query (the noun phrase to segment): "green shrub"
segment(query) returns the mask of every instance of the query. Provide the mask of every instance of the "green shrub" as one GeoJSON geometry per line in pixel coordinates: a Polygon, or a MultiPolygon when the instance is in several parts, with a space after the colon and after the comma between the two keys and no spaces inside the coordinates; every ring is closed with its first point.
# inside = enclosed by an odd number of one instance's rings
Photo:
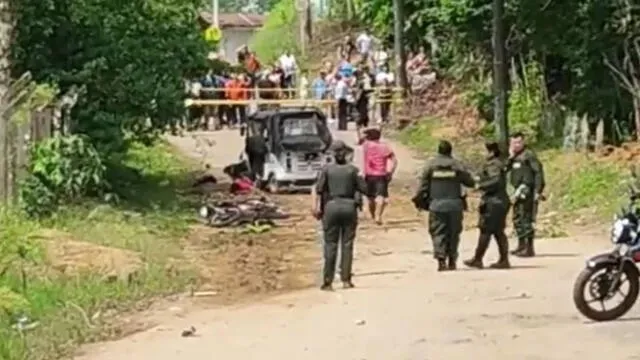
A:
{"type": "Polygon", "coordinates": [[[60,204],[76,202],[84,196],[95,194],[103,189],[105,185],[104,175],[106,169],[98,153],[86,137],[77,135],[54,137],[37,144],[32,148],[27,178],[23,181],[20,187],[20,205],[29,216],[40,217],[49,215],[57,209],[60,204]]]}
{"type": "Polygon", "coordinates": [[[533,61],[523,65],[524,77],[512,76],[514,79],[509,98],[509,105],[508,112],[509,124],[511,132],[523,132],[528,139],[531,144],[540,137],[539,128],[539,122],[542,118],[544,107],[543,77],[541,65],[533,61]]]}
{"type": "Polygon", "coordinates": [[[399,135],[400,140],[407,145],[423,153],[435,153],[437,144],[437,140],[432,135],[434,126],[433,123],[439,120],[436,119],[425,119],[403,130],[399,135]]]}

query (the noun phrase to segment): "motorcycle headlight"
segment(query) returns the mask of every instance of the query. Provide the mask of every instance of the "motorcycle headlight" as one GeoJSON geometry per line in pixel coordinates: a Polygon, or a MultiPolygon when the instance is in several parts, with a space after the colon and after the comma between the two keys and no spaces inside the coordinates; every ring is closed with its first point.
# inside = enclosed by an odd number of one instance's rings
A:
{"type": "Polygon", "coordinates": [[[199,215],[204,218],[207,218],[209,215],[209,208],[206,206],[202,206],[199,210],[199,215]]]}

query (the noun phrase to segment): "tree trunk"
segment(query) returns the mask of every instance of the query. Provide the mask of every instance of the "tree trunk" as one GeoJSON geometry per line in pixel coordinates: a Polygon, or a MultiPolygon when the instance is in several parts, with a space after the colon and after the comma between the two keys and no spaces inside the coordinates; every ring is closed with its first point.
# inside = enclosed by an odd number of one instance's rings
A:
{"type": "Polygon", "coordinates": [[[13,18],[9,0],[0,0],[0,201],[5,202],[8,200],[7,195],[7,182],[9,178],[8,173],[10,159],[7,156],[10,150],[8,140],[9,118],[10,111],[8,111],[9,101],[8,97],[10,84],[10,52],[13,34],[13,18]]]}
{"type": "Polygon", "coordinates": [[[508,124],[508,67],[505,44],[504,13],[504,0],[493,0],[493,79],[494,101],[494,119],[498,135],[499,141],[503,149],[507,149],[509,133],[508,124]]]}
{"type": "Polygon", "coordinates": [[[393,0],[394,10],[394,48],[397,73],[398,85],[403,89],[402,94],[406,98],[408,86],[408,81],[406,67],[407,60],[404,42],[404,27],[405,23],[404,8],[405,5],[404,0],[393,0]]]}

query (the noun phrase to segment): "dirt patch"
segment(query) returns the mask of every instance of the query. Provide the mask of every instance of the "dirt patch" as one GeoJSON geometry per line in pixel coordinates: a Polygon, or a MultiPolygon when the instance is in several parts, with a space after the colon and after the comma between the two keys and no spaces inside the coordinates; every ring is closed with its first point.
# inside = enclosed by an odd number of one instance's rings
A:
{"type": "Polygon", "coordinates": [[[196,267],[199,277],[198,290],[216,292],[215,300],[225,303],[231,303],[250,297],[288,290],[293,290],[312,286],[315,280],[313,274],[317,266],[315,259],[319,259],[319,248],[315,240],[315,221],[303,213],[304,204],[308,202],[305,195],[284,195],[273,198],[291,215],[291,219],[280,221],[276,227],[266,233],[259,234],[243,233],[241,228],[215,229],[204,226],[196,226],[188,237],[183,240],[185,255],[196,267]]]}
{"type": "Polygon", "coordinates": [[[68,234],[63,232],[52,230],[46,230],[37,235],[43,238],[47,260],[52,268],[65,275],[83,274],[88,273],[101,275],[111,279],[114,278],[127,279],[134,274],[136,274],[143,265],[143,262],[138,254],[132,251],[108,247],[75,240],[68,234]]]}
{"type": "Polygon", "coordinates": [[[398,114],[400,118],[405,118],[415,121],[422,120],[425,116],[442,120],[447,122],[439,125],[443,137],[453,138],[457,138],[473,136],[480,130],[482,123],[478,111],[472,106],[468,105],[464,99],[460,89],[447,81],[439,80],[419,93],[415,93],[408,97],[407,104],[398,114]]]}
{"type": "Polygon", "coordinates": [[[624,143],[620,147],[616,147],[609,145],[605,146],[597,151],[597,157],[602,158],[619,163],[630,163],[632,162],[637,163],[640,158],[640,143],[624,143]]]}

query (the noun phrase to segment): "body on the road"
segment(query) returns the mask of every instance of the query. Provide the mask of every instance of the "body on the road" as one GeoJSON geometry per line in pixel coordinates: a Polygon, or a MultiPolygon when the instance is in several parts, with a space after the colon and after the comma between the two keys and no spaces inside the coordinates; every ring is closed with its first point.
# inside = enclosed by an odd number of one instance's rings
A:
{"type": "Polygon", "coordinates": [[[358,133],[358,142],[362,147],[364,164],[363,165],[364,178],[367,185],[367,193],[368,207],[371,218],[378,224],[382,224],[382,217],[389,198],[389,184],[397,167],[397,159],[393,151],[389,145],[381,141],[381,129],[377,128],[370,128],[362,131],[362,134],[358,133]]]}
{"type": "Polygon", "coordinates": [[[500,256],[498,262],[491,265],[491,268],[498,268],[502,269],[510,267],[508,256],[508,241],[505,231],[507,215],[510,207],[510,201],[507,193],[506,164],[501,157],[499,146],[496,142],[491,142],[486,144],[486,148],[488,152],[488,157],[480,172],[477,187],[482,193],[479,209],[479,222],[478,227],[480,232],[474,257],[464,262],[468,267],[482,268],[484,264],[482,260],[485,254],[492,236],[496,239],[500,256]]]}
{"type": "Polygon", "coordinates": [[[545,186],[543,166],[533,151],[526,147],[523,134],[518,132],[512,135],[510,143],[510,155],[507,166],[510,171],[510,182],[515,190],[513,205],[513,223],[518,239],[518,245],[512,254],[522,257],[531,257],[535,255],[534,248],[534,242],[535,230],[534,225],[536,220],[537,206],[538,201],[543,199],[543,193],[545,186]]]}
{"type": "Polygon", "coordinates": [[[359,196],[367,190],[363,178],[359,176],[357,167],[347,161],[347,155],[350,149],[342,141],[335,141],[332,147],[335,155],[334,162],[326,166],[319,174],[315,188],[312,192],[312,211],[316,217],[321,219],[324,233],[324,258],[323,281],[321,289],[326,290],[331,290],[335,272],[339,243],[341,248],[340,276],[345,288],[353,287],[352,278],[352,272],[353,250],[358,221],[359,196]]]}
{"type": "Polygon", "coordinates": [[[425,167],[422,174],[419,187],[414,199],[429,199],[421,203],[429,212],[429,230],[433,243],[433,250],[434,256],[438,263],[438,271],[455,270],[458,256],[458,250],[460,235],[462,231],[464,204],[462,187],[475,187],[475,181],[472,176],[465,168],[461,162],[452,157],[452,145],[447,141],[441,141],[438,147],[438,153],[435,158],[429,161],[425,167]]]}

